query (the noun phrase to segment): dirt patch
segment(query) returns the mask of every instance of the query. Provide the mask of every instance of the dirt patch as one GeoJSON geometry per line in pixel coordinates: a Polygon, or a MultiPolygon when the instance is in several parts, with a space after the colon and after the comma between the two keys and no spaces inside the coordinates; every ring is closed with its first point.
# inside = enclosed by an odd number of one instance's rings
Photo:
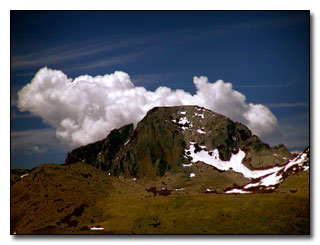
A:
{"type": "Polygon", "coordinates": [[[78,221],[76,220],[71,220],[72,216],[79,217],[81,216],[84,211],[84,208],[89,206],[86,204],[81,204],[79,207],[75,208],[73,212],[70,214],[66,216],[59,221],[62,223],[64,223],[68,225],[68,227],[76,227],[78,223],[78,221]]]}
{"type": "Polygon", "coordinates": [[[171,195],[171,190],[165,189],[157,190],[156,187],[150,187],[150,188],[145,190],[148,192],[154,193],[152,194],[155,196],[157,195],[162,196],[166,196],[171,195]]]}

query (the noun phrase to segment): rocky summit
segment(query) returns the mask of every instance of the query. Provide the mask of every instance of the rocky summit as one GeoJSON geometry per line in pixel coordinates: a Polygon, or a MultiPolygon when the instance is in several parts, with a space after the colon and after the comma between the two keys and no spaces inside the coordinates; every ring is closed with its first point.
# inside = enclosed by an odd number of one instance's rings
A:
{"type": "MultiPolygon", "coordinates": [[[[149,111],[145,117],[139,123],[134,131],[132,124],[114,130],[103,140],[76,149],[69,153],[64,164],[69,164],[77,162],[85,162],[116,176],[122,175],[135,177],[146,176],[162,176],[171,169],[179,169],[194,163],[196,154],[207,155],[206,159],[214,158],[222,164],[242,155],[241,163],[250,170],[264,169],[285,164],[292,156],[283,145],[272,147],[264,143],[243,124],[233,121],[222,115],[198,106],[176,106],[174,107],[156,107],[149,111]]],[[[198,160],[206,163],[204,159],[198,160]]]]}

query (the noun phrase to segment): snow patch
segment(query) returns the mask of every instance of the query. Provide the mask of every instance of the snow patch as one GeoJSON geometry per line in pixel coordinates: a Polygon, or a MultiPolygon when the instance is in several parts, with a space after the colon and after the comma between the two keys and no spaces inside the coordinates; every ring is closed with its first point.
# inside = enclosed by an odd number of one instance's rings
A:
{"type": "Polygon", "coordinates": [[[246,189],[259,186],[260,183],[258,182],[254,183],[249,183],[244,186],[244,189],[246,189]]]}
{"type": "Polygon", "coordinates": [[[188,164],[183,164],[183,167],[190,167],[194,164],[190,163],[188,164]]]}
{"type": "Polygon", "coordinates": [[[282,179],[282,175],[277,173],[276,171],[275,173],[273,173],[261,179],[260,183],[259,184],[263,186],[272,186],[277,184],[280,183],[281,179],[282,179]]]}
{"type": "Polygon", "coordinates": [[[234,189],[227,191],[224,193],[231,194],[235,194],[236,193],[241,194],[245,194],[252,193],[250,191],[246,191],[239,189],[234,189]]]}
{"type": "Polygon", "coordinates": [[[302,153],[292,160],[288,161],[288,162],[285,166],[272,168],[273,172],[270,173],[263,176],[257,181],[252,182],[245,185],[239,189],[234,189],[230,191],[226,191],[225,193],[232,193],[243,190],[241,191],[249,190],[252,188],[258,188],[258,186],[260,190],[274,190],[278,184],[285,180],[284,173],[289,170],[294,171],[298,169],[305,171],[309,169],[309,165],[308,167],[306,160],[307,156],[307,153],[302,153]]]}
{"type": "MultiPolygon", "coordinates": [[[[282,182],[284,179],[284,173],[289,170],[293,171],[297,168],[306,172],[309,168],[306,164],[307,153],[302,153],[292,160],[288,161],[286,165],[282,166],[278,166],[267,169],[259,170],[251,170],[246,167],[242,162],[246,154],[240,148],[237,154],[231,154],[230,161],[224,161],[220,159],[218,149],[207,151],[205,146],[200,146],[195,143],[197,142],[190,142],[189,149],[185,149],[185,152],[190,152],[189,157],[193,158],[190,162],[195,163],[199,161],[212,166],[219,170],[226,171],[231,170],[235,172],[240,173],[246,178],[255,179],[253,182],[247,184],[240,188],[235,188],[224,193],[252,193],[248,191],[252,188],[259,188],[263,190],[275,189],[275,186],[282,182]]],[[[194,177],[193,174],[192,172],[189,177],[194,177]]]]}
{"type": "Polygon", "coordinates": [[[190,173],[189,177],[192,177],[190,178],[195,177],[195,173],[190,173]]]}
{"type": "Polygon", "coordinates": [[[308,154],[304,153],[297,156],[297,157],[292,160],[289,161],[288,164],[286,164],[284,171],[288,171],[286,170],[293,166],[295,165],[302,166],[303,162],[307,156],[307,155],[308,154]]]}
{"type": "Polygon", "coordinates": [[[206,134],[206,132],[202,131],[204,130],[198,129],[197,132],[201,134],[206,134]]]}
{"type": "Polygon", "coordinates": [[[89,230],[104,230],[104,227],[100,226],[93,226],[89,228],[91,229],[89,230]]]}
{"type": "Polygon", "coordinates": [[[188,130],[186,129],[192,128],[193,125],[192,124],[186,117],[181,117],[183,118],[180,118],[178,122],[176,120],[172,120],[172,121],[180,126],[183,131],[188,130]]]}
{"type": "Polygon", "coordinates": [[[186,111],[183,111],[179,112],[180,114],[185,115],[186,113],[186,111]]]}
{"type": "Polygon", "coordinates": [[[219,159],[219,153],[218,148],[210,151],[206,151],[204,146],[200,147],[203,150],[195,152],[195,145],[190,143],[190,147],[189,151],[192,153],[188,156],[192,157],[191,162],[195,163],[199,161],[203,162],[216,168],[220,170],[225,171],[232,170],[238,173],[241,173],[244,177],[249,178],[259,178],[266,175],[274,172],[280,169],[280,167],[276,167],[264,170],[249,170],[246,166],[242,164],[242,161],[245,157],[245,152],[239,149],[239,152],[231,155],[230,161],[224,161],[219,159]]]}
{"type": "Polygon", "coordinates": [[[29,175],[28,173],[26,174],[25,174],[19,177],[22,178],[23,178],[29,175]]]}
{"type": "Polygon", "coordinates": [[[205,114],[201,113],[202,114],[195,112],[193,116],[194,118],[194,116],[198,116],[202,118],[203,119],[204,119],[204,115],[205,114]]]}
{"type": "Polygon", "coordinates": [[[190,123],[186,117],[181,117],[183,118],[180,118],[178,123],[181,124],[190,123]]]}

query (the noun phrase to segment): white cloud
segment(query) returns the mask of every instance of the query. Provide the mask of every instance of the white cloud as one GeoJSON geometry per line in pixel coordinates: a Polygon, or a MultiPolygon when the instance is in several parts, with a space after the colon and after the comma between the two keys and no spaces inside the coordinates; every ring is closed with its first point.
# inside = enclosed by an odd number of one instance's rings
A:
{"type": "Polygon", "coordinates": [[[172,90],[166,87],[160,87],[153,92],[147,90],[143,87],[135,87],[128,74],[118,71],[108,75],[94,77],[87,75],[77,77],[73,80],[67,77],[63,72],[49,69],[45,67],[39,70],[31,82],[21,89],[18,93],[18,106],[21,111],[29,111],[54,127],[56,136],[74,146],[87,144],[106,137],[111,130],[129,123],[137,124],[146,114],[149,110],[156,106],[193,105],[199,105],[227,116],[233,120],[243,122],[256,134],[262,137],[270,135],[278,128],[277,119],[268,108],[262,105],[247,104],[245,96],[239,92],[232,89],[232,84],[219,80],[211,84],[206,76],[194,77],[193,81],[197,89],[196,95],[192,95],[182,90],[172,90]]]}

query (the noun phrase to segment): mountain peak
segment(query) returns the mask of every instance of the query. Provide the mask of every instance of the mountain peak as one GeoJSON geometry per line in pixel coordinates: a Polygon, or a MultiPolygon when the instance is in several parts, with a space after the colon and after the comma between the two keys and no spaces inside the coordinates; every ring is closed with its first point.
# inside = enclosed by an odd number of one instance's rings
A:
{"type": "Polygon", "coordinates": [[[123,128],[113,130],[105,139],[74,150],[68,154],[65,163],[68,164],[75,162],[86,162],[113,175],[144,176],[161,176],[171,169],[176,169],[183,168],[183,166],[191,163],[192,159],[191,155],[203,150],[208,152],[208,154],[213,154],[222,161],[229,161],[233,156],[238,156],[239,152],[245,153],[241,160],[242,164],[249,169],[260,169],[272,167],[276,165],[283,165],[291,156],[284,146],[272,147],[264,143],[256,136],[244,125],[238,122],[234,122],[226,117],[220,114],[199,106],[185,105],[187,106],[160,107],[156,107],[150,110],[147,114],[138,124],[134,131],[132,124],[121,127],[123,128]]]}

